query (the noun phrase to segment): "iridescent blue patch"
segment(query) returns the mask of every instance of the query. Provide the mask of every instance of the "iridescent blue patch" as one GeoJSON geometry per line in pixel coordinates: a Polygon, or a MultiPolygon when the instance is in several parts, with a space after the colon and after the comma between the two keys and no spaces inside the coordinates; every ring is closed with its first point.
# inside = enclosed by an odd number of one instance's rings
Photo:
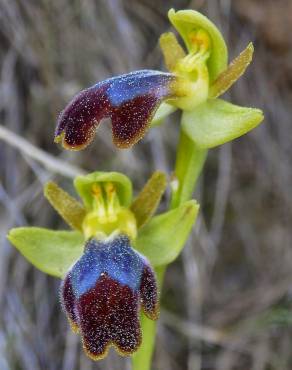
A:
{"type": "Polygon", "coordinates": [[[131,247],[129,238],[124,235],[120,235],[114,239],[107,241],[99,241],[92,239],[87,242],[82,256],[67,274],[61,286],[61,302],[70,322],[72,329],[81,333],[84,349],[88,356],[95,360],[103,358],[107,355],[108,349],[112,344],[122,355],[128,355],[136,351],[141,343],[142,337],[139,319],[139,311],[141,307],[145,314],[151,319],[155,320],[158,315],[158,298],[157,287],[154,273],[146,259],[138,253],[131,247]]]}
{"type": "Polygon", "coordinates": [[[79,297],[95,285],[102,273],[107,273],[109,277],[124,285],[128,286],[135,291],[140,288],[140,284],[141,276],[145,262],[133,249],[130,245],[129,240],[126,236],[121,236],[106,243],[97,241],[94,239],[89,240],[86,245],[84,254],[74,266],[71,273],[71,279],[75,295],[79,297]]]}
{"type": "Polygon", "coordinates": [[[156,94],[162,97],[168,93],[168,82],[171,75],[168,73],[163,73],[158,71],[146,70],[142,70],[119,76],[115,78],[108,80],[110,83],[107,93],[111,104],[115,107],[121,106],[120,105],[138,97],[147,95],[151,94],[156,94]],[[165,84],[163,84],[163,74],[164,76],[165,84]]]}
{"type": "Polygon", "coordinates": [[[133,145],[143,137],[155,113],[159,106],[164,100],[177,97],[172,84],[178,79],[173,74],[150,70],[141,70],[111,78],[96,84],[89,88],[82,91],[74,97],[61,113],[58,120],[55,135],[55,142],[61,142],[66,149],[78,150],[87,146],[92,140],[99,122],[104,118],[111,118],[113,139],[114,143],[121,148],[127,148],[133,145]]]}

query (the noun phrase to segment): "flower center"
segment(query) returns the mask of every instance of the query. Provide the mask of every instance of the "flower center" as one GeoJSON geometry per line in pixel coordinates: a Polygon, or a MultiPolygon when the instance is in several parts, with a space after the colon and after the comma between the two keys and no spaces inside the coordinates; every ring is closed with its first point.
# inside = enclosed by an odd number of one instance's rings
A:
{"type": "Polygon", "coordinates": [[[209,77],[208,68],[206,64],[211,52],[211,40],[209,35],[204,29],[196,29],[189,32],[190,53],[178,61],[174,69],[174,73],[179,77],[181,77],[175,87],[176,89],[177,96],[182,97],[175,102],[173,104],[184,110],[191,110],[198,105],[206,101],[209,89],[209,77]]]}
{"type": "Polygon", "coordinates": [[[135,239],[137,232],[136,220],[134,214],[128,209],[122,206],[121,206],[116,189],[113,183],[108,182],[103,184],[94,184],[91,189],[94,198],[93,205],[93,209],[85,216],[82,227],[86,239],[93,237],[97,239],[104,239],[114,233],[121,233],[125,234],[132,239],[135,239]]]}

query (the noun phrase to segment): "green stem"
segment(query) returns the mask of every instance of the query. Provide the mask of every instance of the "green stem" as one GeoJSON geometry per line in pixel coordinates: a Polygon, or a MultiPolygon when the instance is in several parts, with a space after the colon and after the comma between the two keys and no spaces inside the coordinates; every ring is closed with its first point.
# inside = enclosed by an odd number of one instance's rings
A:
{"type": "Polygon", "coordinates": [[[152,357],[154,348],[156,332],[156,326],[157,326],[155,321],[148,319],[142,312],[140,320],[142,332],[142,336],[143,340],[142,344],[138,351],[133,355],[132,360],[132,366],[133,370],[150,370],[151,368],[152,357]]]}
{"type": "Polygon", "coordinates": [[[198,178],[204,165],[207,154],[207,150],[203,149],[198,149],[195,145],[193,141],[181,130],[175,167],[173,184],[172,189],[172,196],[171,200],[170,209],[174,209],[180,205],[184,202],[192,198],[192,195],[194,191],[196,184],[198,178]]]}
{"type": "MultiPolygon", "coordinates": [[[[132,360],[132,365],[133,370],[150,370],[151,368],[152,359],[154,348],[157,326],[157,322],[149,319],[142,313],[140,321],[141,325],[143,342],[141,346],[137,352],[133,355],[132,360]]],[[[155,269],[158,284],[160,292],[161,290],[162,284],[164,276],[165,270],[165,266],[155,269]]]]}
{"type": "MultiPolygon", "coordinates": [[[[181,130],[175,166],[171,203],[169,208],[173,209],[177,207],[187,200],[191,199],[196,183],[204,164],[208,150],[202,150],[197,148],[189,137],[181,130]]],[[[142,313],[141,318],[141,324],[143,339],[141,347],[132,357],[133,370],[151,370],[151,365],[155,342],[156,328],[156,322],[148,319],[142,313]]],[[[167,265],[155,270],[157,276],[160,292],[162,291],[164,276],[167,265]]]]}

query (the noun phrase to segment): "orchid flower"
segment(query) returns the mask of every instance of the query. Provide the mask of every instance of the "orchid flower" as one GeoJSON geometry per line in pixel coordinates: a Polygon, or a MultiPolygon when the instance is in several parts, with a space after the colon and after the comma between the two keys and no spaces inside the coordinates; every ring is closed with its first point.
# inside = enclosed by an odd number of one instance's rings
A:
{"type": "Polygon", "coordinates": [[[111,118],[113,139],[114,143],[120,148],[128,148],[135,144],[143,137],[150,126],[160,124],[163,118],[178,108],[182,109],[182,129],[198,148],[210,148],[224,143],[242,135],[258,125],[263,119],[262,113],[259,109],[239,107],[217,98],[226,92],[243,73],[251,61],[254,49],[251,42],[240,55],[227,65],[228,56],[227,49],[223,36],[214,24],[203,15],[193,10],[186,10],[175,12],[172,8],[168,14],[170,21],[183,39],[186,50],[179,44],[174,34],[170,32],[162,35],[160,39],[160,44],[169,73],[151,70],[142,70],[111,78],[95,84],[76,95],[60,114],[55,133],[55,142],[61,143],[65,149],[79,150],[84,148],[93,140],[96,129],[103,118],[111,118]]]}
{"type": "Polygon", "coordinates": [[[60,143],[65,149],[78,150],[85,148],[93,139],[99,123],[105,118],[111,118],[113,141],[118,148],[128,148],[137,143],[145,134],[150,127],[161,125],[165,117],[177,109],[182,110],[180,136],[176,154],[176,161],[171,183],[171,199],[169,210],[157,216],[153,216],[166,186],[166,176],[160,172],[154,173],[136,199],[132,201],[132,184],[125,175],[115,172],[97,172],[75,178],[74,186],[83,204],[50,181],[45,187],[45,197],[74,231],[55,231],[37,227],[12,229],[8,236],[12,244],[34,265],[42,271],[62,279],[60,294],[62,306],[74,331],[80,333],[85,351],[94,360],[106,357],[109,347],[113,346],[123,355],[133,354],[133,370],[149,370],[154,346],[155,328],[153,321],[157,319],[159,311],[159,292],[167,265],[175,260],[183,248],[196,218],[199,206],[192,197],[196,182],[203,166],[208,149],[232,140],[248,132],[262,121],[263,115],[259,109],[236,106],[219,98],[238,80],[252,60],[253,47],[250,43],[243,52],[228,65],[228,52],[223,36],[214,24],[203,15],[193,10],[175,11],[171,9],[168,14],[170,21],[184,42],[184,46],[180,45],[173,33],[169,32],[161,35],[160,44],[168,72],[149,70],[136,71],[99,82],[77,94],[60,114],[55,132],[55,142],[60,143]]]}
{"type": "Polygon", "coordinates": [[[23,227],[12,229],[7,238],[31,263],[44,272],[62,279],[60,294],[61,303],[73,331],[81,335],[84,349],[87,355],[94,360],[103,359],[107,354],[110,346],[114,346],[121,355],[129,355],[138,350],[142,340],[139,315],[141,309],[149,319],[156,320],[159,313],[158,287],[153,269],[170,263],[177,257],[186,240],[197,215],[198,207],[196,201],[189,201],[177,209],[152,217],[159,203],[166,186],[166,176],[160,172],[155,172],[148,182],[134,201],[132,199],[132,186],[130,180],[122,174],[113,172],[107,173],[97,172],[84,176],[78,176],[74,182],[75,187],[84,204],[82,204],[51,181],[44,188],[45,195],[51,204],[74,231],[55,231],[37,227],[23,227]]]}

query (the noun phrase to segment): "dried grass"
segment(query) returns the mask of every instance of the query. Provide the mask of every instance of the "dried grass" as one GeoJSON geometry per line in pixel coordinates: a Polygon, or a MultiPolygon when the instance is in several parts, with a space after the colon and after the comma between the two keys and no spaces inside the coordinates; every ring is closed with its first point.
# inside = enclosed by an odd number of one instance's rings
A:
{"type": "Polygon", "coordinates": [[[201,216],[192,237],[179,260],[170,267],[162,300],[163,310],[159,328],[154,369],[203,370],[268,370],[291,369],[291,321],[292,237],[291,232],[292,210],[292,144],[292,93],[292,54],[289,42],[282,39],[290,39],[286,0],[278,0],[276,13],[273,1],[242,0],[235,2],[228,0],[167,1],[157,0],[40,1],[0,0],[0,98],[1,126],[34,145],[31,151],[42,149],[45,157],[42,162],[14,141],[13,146],[2,131],[0,153],[0,223],[1,237],[0,260],[0,370],[20,370],[129,369],[129,361],[112,354],[103,362],[93,363],[82,354],[78,337],[71,333],[58,302],[58,281],[35,270],[8,243],[4,235],[11,226],[30,224],[56,228],[63,226],[42,196],[42,184],[52,177],[72,192],[70,180],[44,164],[52,155],[61,166],[67,163],[85,170],[122,170],[131,177],[138,189],[154,169],[170,171],[173,165],[178,127],[171,123],[150,132],[143,141],[131,151],[117,151],[111,144],[109,125],[103,124],[94,144],[82,153],[62,153],[52,142],[56,116],[72,95],[80,89],[106,77],[139,68],[161,68],[161,56],[157,46],[157,37],[169,27],[165,14],[169,7],[181,8],[192,7],[201,10],[218,24],[226,37],[233,57],[251,40],[255,42],[256,50],[255,59],[246,76],[233,88],[230,98],[239,104],[261,107],[265,111],[266,119],[263,125],[245,137],[211,152],[196,195],[202,204],[201,216]]]}

